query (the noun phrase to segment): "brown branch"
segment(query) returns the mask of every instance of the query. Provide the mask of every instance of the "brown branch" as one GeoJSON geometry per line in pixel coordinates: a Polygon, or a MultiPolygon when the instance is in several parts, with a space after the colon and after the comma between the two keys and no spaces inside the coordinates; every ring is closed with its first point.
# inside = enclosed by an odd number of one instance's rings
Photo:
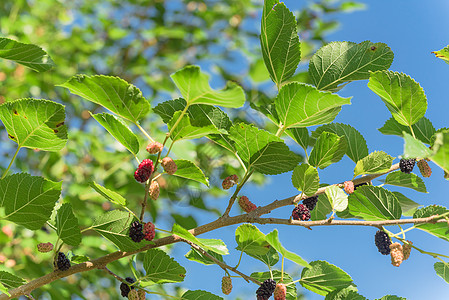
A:
{"type": "Polygon", "coordinates": [[[224,269],[228,269],[235,273],[239,275],[248,282],[251,281],[257,285],[261,285],[262,283],[257,280],[252,278],[252,277],[246,275],[235,268],[228,265],[218,260],[203,249],[199,246],[188,240],[184,239],[182,239],[182,241],[188,244],[193,248],[195,249],[203,255],[206,256],[213,261],[222,268],[224,269]]]}

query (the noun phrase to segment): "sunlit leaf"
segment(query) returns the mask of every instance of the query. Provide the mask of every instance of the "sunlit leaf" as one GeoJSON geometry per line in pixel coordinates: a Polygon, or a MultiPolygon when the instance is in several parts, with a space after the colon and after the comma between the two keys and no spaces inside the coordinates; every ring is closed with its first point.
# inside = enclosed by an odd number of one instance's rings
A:
{"type": "Polygon", "coordinates": [[[345,138],[329,132],[322,132],[316,142],[314,147],[311,152],[309,158],[309,164],[318,168],[323,169],[332,164],[340,161],[346,152],[347,144],[345,138]]]}
{"type": "Polygon", "coordinates": [[[208,179],[204,174],[201,169],[192,162],[187,160],[174,160],[177,166],[177,171],[173,174],[176,176],[181,177],[199,182],[204,184],[209,187],[209,183],[208,179]]]}
{"type": "Polygon", "coordinates": [[[70,203],[64,203],[58,210],[56,216],[56,222],[57,234],[60,239],[65,243],[72,246],[78,246],[81,241],[81,235],[80,228],[78,223],[78,219],[76,217],[73,213],[72,208],[70,203]]]}
{"type": "Polygon", "coordinates": [[[172,258],[160,249],[154,248],[156,249],[151,249],[145,252],[143,262],[143,267],[146,272],[145,276],[140,279],[144,282],[151,281],[159,284],[163,283],[176,282],[180,282],[184,281],[186,270],[178,263],[172,258]]]}
{"type": "Polygon", "coordinates": [[[306,195],[312,195],[318,190],[319,186],[319,177],[317,169],[307,164],[301,164],[293,169],[292,180],[293,186],[297,188],[298,190],[303,192],[306,195]]]}
{"type": "MultiPolygon", "coordinates": [[[[429,144],[431,143],[431,139],[433,135],[434,135],[436,131],[429,119],[422,117],[419,121],[412,125],[413,132],[414,132],[417,139],[424,143],[429,144]]],[[[392,135],[403,136],[403,131],[411,135],[411,131],[409,127],[400,124],[392,117],[386,121],[382,128],[377,129],[382,133],[386,135],[392,135]]]]}
{"type": "Polygon", "coordinates": [[[393,159],[394,158],[382,151],[376,151],[369,154],[369,155],[358,161],[354,170],[354,177],[365,174],[375,174],[387,172],[391,168],[393,159]]]}
{"type": "Polygon", "coordinates": [[[365,220],[392,220],[399,219],[402,214],[401,206],[393,193],[381,187],[367,186],[359,186],[349,197],[349,212],[354,215],[362,218],[365,220]]]}
{"type": "Polygon", "coordinates": [[[281,243],[278,237],[278,230],[276,229],[266,235],[266,241],[275,249],[285,257],[285,258],[290,260],[301,266],[305,267],[309,267],[310,266],[308,262],[295,253],[289,251],[284,248],[281,243]]]}

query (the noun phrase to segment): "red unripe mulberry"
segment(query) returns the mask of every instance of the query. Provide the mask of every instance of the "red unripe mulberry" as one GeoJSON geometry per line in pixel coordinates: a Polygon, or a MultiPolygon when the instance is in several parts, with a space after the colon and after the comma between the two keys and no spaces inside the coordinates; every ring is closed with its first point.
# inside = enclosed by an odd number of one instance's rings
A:
{"type": "Polygon", "coordinates": [[[144,238],[145,240],[150,241],[154,239],[155,235],[155,226],[153,223],[149,222],[146,222],[143,229],[144,238]]]}
{"type": "Polygon", "coordinates": [[[144,159],[139,165],[137,169],[134,174],[134,176],[137,181],[142,183],[147,181],[151,176],[154,170],[153,162],[149,159],[144,159]]]}
{"type": "Polygon", "coordinates": [[[146,151],[150,154],[156,154],[162,151],[164,145],[158,142],[153,142],[149,144],[148,144],[146,148],[146,151]]]}
{"type": "Polygon", "coordinates": [[[242,209],[244,211],[248,213],[256,209],[258,207],[250,201],[247,196],[241,196],[238,201],[239,205],[242,209]]]}
{"type": "Polygon", "coordinates": [[[160,188],[158,182],[156,181],[152,181],[149,190],[149,194],[151,199],[153,200],[157,200],[159,196],[160,192],[160,188]]]}
{"type": "Polygon", "coordinates": [[[284,300],[286,299],[287,289],[285,285],[286,284],[280,283],[279,282],[276,286],[274,293],[274,299],[277,300],[284,300]]]}
{"type": "Polygon", "coordinates": [[[165,172],[169,175],[173,175],[177,170],[177,166],[173,159],[169,157],[165,157],[164,159],[163,157],[161,164],[165,172]]]}

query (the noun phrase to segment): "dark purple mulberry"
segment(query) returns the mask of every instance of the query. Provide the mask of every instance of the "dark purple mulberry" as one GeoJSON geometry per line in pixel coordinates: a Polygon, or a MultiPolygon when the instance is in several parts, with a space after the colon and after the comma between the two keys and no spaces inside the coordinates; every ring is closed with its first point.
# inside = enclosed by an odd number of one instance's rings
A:
{"type": "Polygon", "coordinates": [[[129,230],[129,236],[134,242],[138,243],[142,241],[144,237],[143,228],[142,224],[138,221],[136,221],[132,223],[129,230]]]}
{"type": "Polygon", "coordinates": [[[318,196],[312,196],[314,197],[310,197],[303,200],[302,202],[311,212],[315,207],[316,205],[318,200],[318,196]]]}
{"type": "Polygon", "coordinates": [[[154,170],[154,168],[152,160],[148,159],[144,159],[139,165],[137,169],[134,174],[135,180],[142,183],[147,181],[151,176],[154,170]]]}
{"type": "Polygon", "coordinates": [[[276,282],[272,279],[268,279],[264,281],[257,290],[256,292],[257,300],[268,300],[272,295],[276,287],[276,282]]]}
{"type": "MultiPolygon", "coordinates": [[[[132,288],[133,290],[134,288],[132,285],[131,287],[127,284],[122,282],[120,286],[121,294],[122,297],[128,297],[128,295],[132,288]]],[[[126,281],[131,284],[135,282],[131,277],[129,277],[125,278],[126,281]]]]}
{"type": "Polygon", "coordinates": [[[56,269],[63,271],[64,271],[68,270],[71,266],[70,260],[66,257],[64,253],[60,252],[59,251],[58,255],[55,265],[56,269]]]}
{"type": "Polygon", "coordinates": [[[375,237],[375,244],[381,254],[386,255],[390,254],[390,250],[391,240],[387,233],[381,230],[380,230],[376,232],[375,237]]]}
{"type": "Polygon", "coordinates": [[[305,221],[310,220],[311,215],[309,210],[305,205],[301,204],[300,204],[293,209],[292,213],[292,217],[294,220],[298,220],[305,221]]]}
{"type": "Polygon", "coordinates": [[[408,174],[411,173],[414,167],[416,159],[401,159],[399,165],[401,171],[408,174]]]}

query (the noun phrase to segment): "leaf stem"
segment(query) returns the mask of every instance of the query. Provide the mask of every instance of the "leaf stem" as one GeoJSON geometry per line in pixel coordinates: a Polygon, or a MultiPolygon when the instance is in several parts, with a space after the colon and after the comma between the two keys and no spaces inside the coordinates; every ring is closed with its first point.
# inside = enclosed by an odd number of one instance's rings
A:
{"type": "Polygon", "coordinates": [[[11,167],[14,161],[15,160],[18,153],[21,148],[22,147],[17,147],[17,149],[10,162],[7,168],[4,172],[1,178],[2,179],[4,179],[11,167]]]}
{"type": "Polygon", "coordinates": [[[240,265],[243,254],[243,251],[241,251],[238,263],[237,264],[234,268],[235,269],[237,269],[239,266],[240,265]]]}
{"type": "Polygon", "coordinates": [[[154,139],[140,126],[141,125],[136,122],[135,125],[136,123],[136,125],[141,131],[150,141],[150,142],[154,142],[154,139]]]}
{"type": "Polygon", "coordinates": [[[170,234],[174,234],[170,231],[169,231],[155,227],[155,231],[156,230],[170,234]]]}
{"type": "Polygon", "coordinates": [[[411,125],[409,125],[410,130],[411,130],[412,135],[416,140],[416,137],[413,129],[411,125]]]}

